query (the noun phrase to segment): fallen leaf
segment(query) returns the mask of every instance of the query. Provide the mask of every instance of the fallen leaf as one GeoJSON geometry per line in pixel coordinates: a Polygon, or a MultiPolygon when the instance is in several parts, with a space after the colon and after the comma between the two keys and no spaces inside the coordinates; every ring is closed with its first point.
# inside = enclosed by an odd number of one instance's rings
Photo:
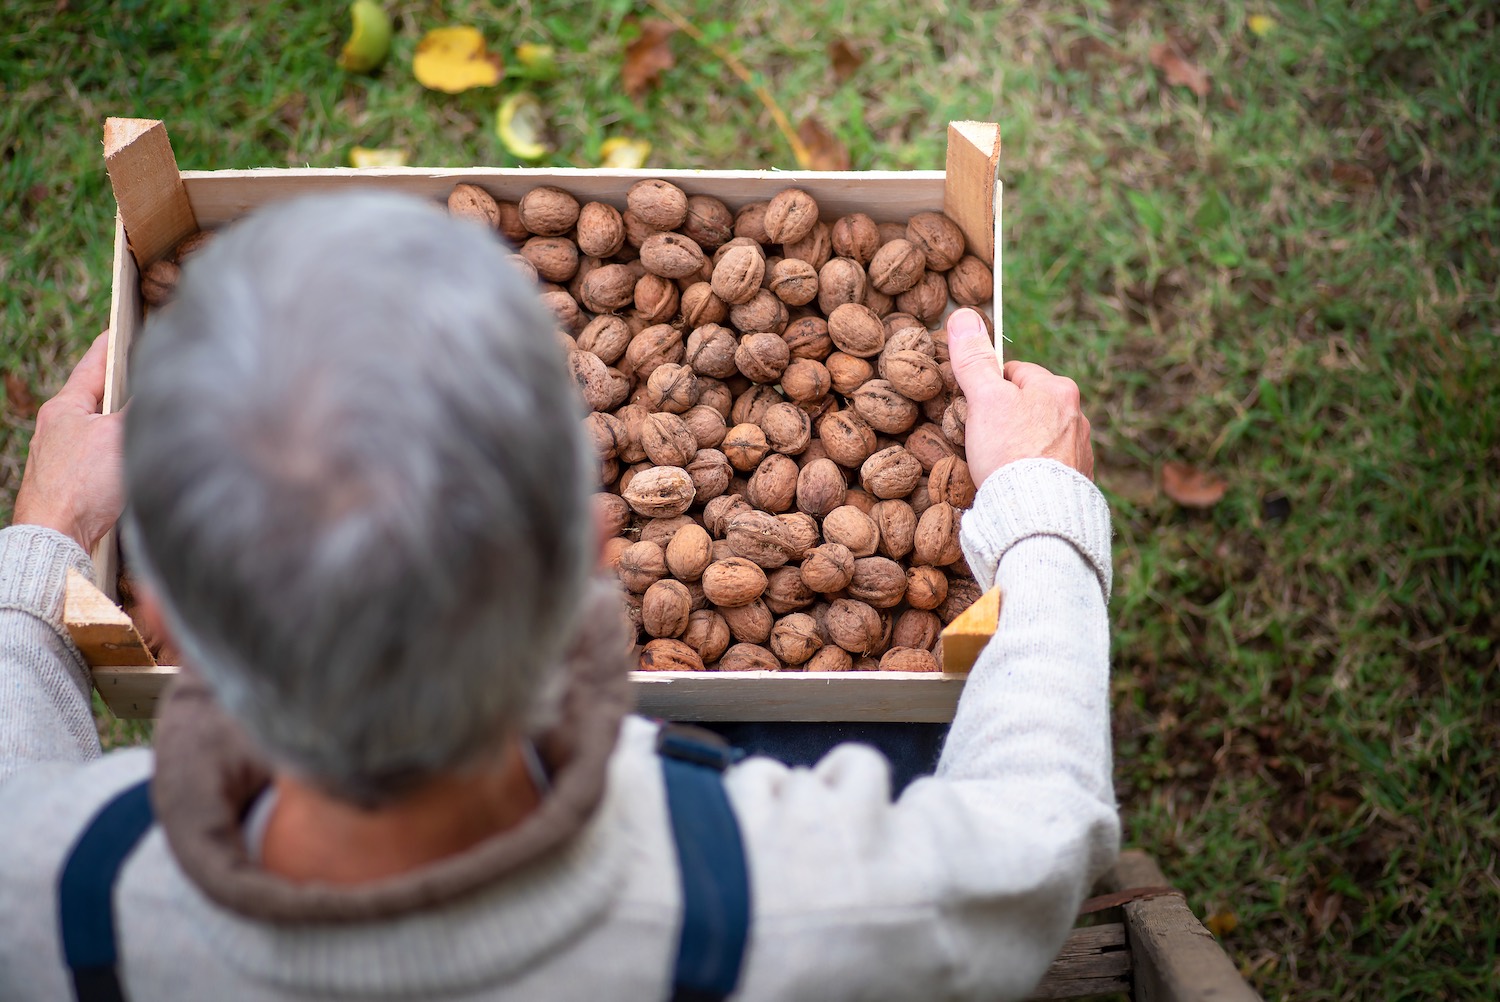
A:
{"type": "Polygon", "coordinates": [[[496,134],[507,151],[522,160],[535,160],[544,156],[551,150],[546,141],[548,126],[545,111],[539,99],[533,94],[524,91],[511,94],[502,101],[497,112],[496,134]]]}
{"type": "Polygon", "coordinates": [[[351,166],[358,168],[381,167],[399,167],[407,165],[409,157],[407,150],[392,148],[367,148],[356,146],[351,149],[349,158],[351,166]]]}
{"type": "Polygon", "coordinates": [[[459,93],[475,87],[493,86],[500,81],[503,65],[499,56],[488,51],[482,34],[474,27],[460,26],[434,29],[426,33],[416,47],[412,64],[413,74],[423,86],[448,93],[459,93]]]}
{"type": "Polygon", "coordinates": [[[651,151],[651,145],[648,141],[621,137],[613,137],[604,141],[600,148],[600,167],[615,169],[638,169],[645,166],[645,162],[651,151]]]}
{"type": "Polygon", "coordinates": [[[810,117],[802,120],[798,128],[798,135],[808,152],[808,162],[805,166],[811,170],[834,171],[843,171],[851,169],[851,160],[847,148],[816,119],[810,117]]]}
{"type": "Polygon", "coordinates": [[[836,39],[828,45],[827,50],[836,83],[843,84],[864,64],[864,56],[845,39],[836,39]]]}
{"type": "Polygon", "coordinates": [[[1205,919],[1205,926],[1214,936],[1221,938],[1233,932],[1238,927],[1238,920],[1236,914],[1230,909],[1219,909],[1205,919]]]}
{"type": "Polygon", "coordinates": [[[516,62],[526,71],[528,76],[540,80],[554,79],[557,75],[556,53],[553,46],[534,43],[524,43],[515,48],[516,62]]]}
{"type": "Polygon", "coordinates": [[[662,20],[648,20],[641,23],[641,34],[626,47],[624,61],[621,71],[621,80],[625,91],[630,97],[638,99],[657,82],[661,74],[675,65],[669,42],[678,29],[669,22],[662,20]]]}
{"type": "Polygon", "coordinates": [[[3,379],[7,403],[10,410],[20,417],[27,419],[34,418],[38,409],[38,405],[24,377],[17,372],[5,371],[3,379]]]}
{"type": "Polygon", "coordinates": [[[1310,921],[1310,931],[1314,937],[1321,937],[1341,915],[1343,901],[1340,893],[1320,887],[1312,892],[1306,904],[1306,911],[1310,921]]]}
{"type": "Polygon", "coordinates": [[[1277,21],[1272,17],[1262,14],[1250,15],[1246,22],[1250,31],[1258,37],[1265,37],[1277,28],[1277,21]]]}
{"type": "Polygon", "coordinates": [[[382,6],[374,0],[354,0],[351,6],[352,32],[338,59],[338,65],[347,72],[366,73],[373,72],[385,61],[391,45],[392,27],[391,19],[382,6]]]}
{"type": "Polygon", "coordinates": [[[1162,468],[1162,489],[1168,498],[1182,507],[1202,509],[1213,508],[1224,496],[1228,486],[1227,481],[1211,473],[1199,470],[1187,464],[1176,462],[1166,462],[1162,468]]]}
{"type": "Polygon", "coordinates": [[[1361,165],[1340,162],[1333,165],[1331,173],[1332,179],[1343,188],[1352,191],[1368,190],[1377,186],[1377,180],[1373,171],[1361,165]]]}
{"type": "Polygon", "coordinates": [[[1211,87],[1208,73],[1200,67],[1187,60],[1175,46],[1169,43],[1155,43],[1150,50],[1149,57],[1152,65],[1162,71],[1166,82],[1170,86],[1185,86],[1200,98],[1205,97],[1210,93],[1211,87]]]}

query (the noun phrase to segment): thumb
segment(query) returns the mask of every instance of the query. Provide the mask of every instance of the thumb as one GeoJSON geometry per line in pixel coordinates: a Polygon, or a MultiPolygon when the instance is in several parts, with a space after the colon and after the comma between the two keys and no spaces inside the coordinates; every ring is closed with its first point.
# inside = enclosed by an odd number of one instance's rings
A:
{"type": "Polygon", "coordinates": [[[966,397],[975,400],[995,397],[1013,388],[1006,382],[993,346],[986,333],[983,318],[975,311],[966,308],[955,311],[947,321],[948,346],[955,377],[966,397]]]}

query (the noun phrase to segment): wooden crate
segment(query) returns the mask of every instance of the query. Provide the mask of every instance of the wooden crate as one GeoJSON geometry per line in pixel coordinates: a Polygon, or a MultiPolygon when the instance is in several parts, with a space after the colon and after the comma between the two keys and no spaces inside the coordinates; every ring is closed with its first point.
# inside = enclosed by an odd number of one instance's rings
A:
{"type": "MultiPolygon", "coordinates": [[[[999,129],[991,123],[955,123],[949,126],[946,171],[814,172],[488,168],[265,169],[179,172],[161,121],[110,118],[105,127],[105,157],[119,208],[116,227],[105,413],[124,406],[130,345],[144,322],[138,282],[141,268],[166,254],[193,231],[221,226],[271,202],[304,195],[378,187],[442,202],[458,181],[480,185],[500,199],[515,200],[536,185],[557,185],[584,201],[599,200],[623,209],[628,186],[643,178],[666,178],[690,193],[716,196],[734,210],[796,185],[812,194],[827,218],[863,211],[879,221],[903,220],[920,211],[943,210],[963,229],[971,251],[994,267],[994,299],[984,307],[995,320],[999,345],[1001,186],[998,180],[999,129]]],[[[693,721],[873,721],[944,722],[951,720],[968,666],[996,626],[999,596],[992,594],[945,630],[945,670],[940,673],[878,672],[632,672],[639,710],[647,715],[693,721]]],[[[96,688],[117,717],[152,717],[158,695],[178,670],[155,664],[125,615],[111,603],[118,569],[118,544],[112,532],[95,551],[96,582],[71,581],[67,624],[91,663],[96,688]]]]}

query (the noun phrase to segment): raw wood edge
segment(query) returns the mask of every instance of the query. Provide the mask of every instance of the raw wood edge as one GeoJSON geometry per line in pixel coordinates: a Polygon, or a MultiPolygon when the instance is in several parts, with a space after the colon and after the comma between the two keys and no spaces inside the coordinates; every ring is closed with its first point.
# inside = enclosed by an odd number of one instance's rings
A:
{"type": "Polygon", "coordinates": [[[104,664],[118,666],[155,667],[155,661],[130,617],[89,580],[75,569],[69,569],[66,581],[64,607],[64,626],[89,665],[104,664]]]}
{"type": "MultiPolygon", "coordinates": [[[[109,414],[120,410],[128,397],[126,385],[129,349],[141,320],[142,309],[139,291],[139,270],[129,249],[123,221],[117,212],[112,271],[112,290],[107,347],[105,386],[102,402],[102,413],[109,414]]],[[[95,572],[94,584],[109,598],[116,599],[119,565],[118,532],[113,526],[95,546],[92,555],[95,572]]]]}
{"type": "Polygon", "coordinates": [[[946,627],[941,634],[943,669],[945,673],[965,673],[971,670],[978,657],[997,630],[1002,598],[1001,590],[996,586],[985,593],[946,627]]]}
{"type": "Polygon", "coordinates": [[[197,223],[180,176],[164,123],[154,120],[108,118],[104,127],[105,164],[132,252],[138,265],[143,268],[173,250],[177,243],[197,230],[197,223]]]}
{"type": "Polygon", "coordinates": [[[996,263],[995,222],[997,184],[1001,144],[998,124],[975,122],[949,122],[944,199],[944,211],[963,231],[971,252],[993,268],[996,263]]]}

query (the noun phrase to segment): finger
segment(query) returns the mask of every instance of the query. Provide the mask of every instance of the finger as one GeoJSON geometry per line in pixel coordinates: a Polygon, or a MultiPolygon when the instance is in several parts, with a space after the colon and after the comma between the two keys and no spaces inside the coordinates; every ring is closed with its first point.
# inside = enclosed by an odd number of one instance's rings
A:
{"type": "Polygon", "coordinates": [[[1013,360],[1006,362],[1004,369],[1004,375],[1007,380],[1013,383],[1018,387],[1024,387],[1033,382],[1043,379],[1053,377],[1051,371],[1038,364],[1029,362],[1013,360]]]}
{"type": "Polygon", "coordinates": [[[959,309],[952,314],[947,323],[948,346],[955,377],[967,397],[977,399],[1004,392],[1005,381],[993,346],[986,333],[983,319],[972,309],[959,309]]]}
{"type": "Polygon", "coordinates": [[[85,408],[90,412],[97,412],[100,408],[104,391],[107,363],[109,333],[107,329],[96,338],[74,369],[57,397],[85,408]]]}

